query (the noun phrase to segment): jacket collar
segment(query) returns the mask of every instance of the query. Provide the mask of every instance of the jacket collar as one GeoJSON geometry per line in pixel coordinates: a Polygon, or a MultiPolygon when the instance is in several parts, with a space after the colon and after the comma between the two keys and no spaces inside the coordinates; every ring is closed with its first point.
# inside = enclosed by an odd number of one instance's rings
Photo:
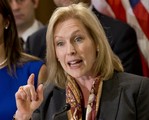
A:
{"type": "MultiPolygon", "coordinates": [[[[119,80],[117,76],[117,75],[114,74],[113,78],[105,81],[103,83],[102,96],[101,94],[100,108],[98,112],[97,118],[99,118],[96,120],[114,120],[116,119],[119,108],[119,104],[122,91],[122,89],[123,88],[119,87],[119,80]]],[[[53,95],[53,104],[55,105],[54,108],[54,113],[60,112],[65,105],[66,104],[65,100],[66,102],[65,94],[65,90],[57,88],[55,90],[54,88],[53,95]]],[[[63,120],[67,120],[67,113],[65,112],[64,114],[60,115],[58,119],[57,120],[60,118],[61,120],[63,117],[63,120]]]]}

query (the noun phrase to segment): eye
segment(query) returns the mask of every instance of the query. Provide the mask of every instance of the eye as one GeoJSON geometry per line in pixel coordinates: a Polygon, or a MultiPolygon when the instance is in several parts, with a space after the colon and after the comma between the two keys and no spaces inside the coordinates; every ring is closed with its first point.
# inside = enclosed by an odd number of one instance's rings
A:
{"type": "Polygon", "coordinates": [[[63,46],[64,44],[64,42],[60,41],[59,40],[56,44],[56,46],[63,46]]]}
{"type": "Polygon", "coordinates": [[[77,42],[82,42],[83,38],[80,36],[76,36],[78,37],[75,37],[74,41],[77,42]]]}

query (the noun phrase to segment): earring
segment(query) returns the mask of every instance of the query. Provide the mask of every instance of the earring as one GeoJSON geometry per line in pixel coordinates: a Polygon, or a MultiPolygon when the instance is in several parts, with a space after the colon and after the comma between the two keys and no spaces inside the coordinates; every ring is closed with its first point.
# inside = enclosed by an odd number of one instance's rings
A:
{"type": "Polygon", "coordinates": [[[8,26],[5,26],[6,31],[8,28],[8,26]]]}
{"type": "Polygon", "coordinates": [[[99,52],[99,48],[97,48],[97,52],[99,52]]]}

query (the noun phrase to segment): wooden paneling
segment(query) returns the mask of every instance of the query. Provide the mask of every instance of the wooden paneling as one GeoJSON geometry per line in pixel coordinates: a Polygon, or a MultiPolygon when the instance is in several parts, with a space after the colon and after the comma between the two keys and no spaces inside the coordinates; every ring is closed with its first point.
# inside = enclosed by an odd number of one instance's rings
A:
{"type": "Polygon", "coordinates": [[[36,15],[37,19],[41,21],[43,24],[47,24],[49,20],[51,15],[56,7],[54,3],[53,4],[53,0],[40,0],[39,3],[39,5],[36,11],[36,15]]]}

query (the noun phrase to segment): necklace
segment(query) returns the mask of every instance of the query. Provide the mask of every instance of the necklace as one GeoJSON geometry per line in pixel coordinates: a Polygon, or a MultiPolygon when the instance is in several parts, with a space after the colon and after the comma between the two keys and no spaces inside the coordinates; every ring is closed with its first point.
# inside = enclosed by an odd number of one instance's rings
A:
{"type": "Polygon", "coordinates": [[[5,60],[0,63],[0,68],[6,63],[7,59],[7,57],[5,60]]]}

